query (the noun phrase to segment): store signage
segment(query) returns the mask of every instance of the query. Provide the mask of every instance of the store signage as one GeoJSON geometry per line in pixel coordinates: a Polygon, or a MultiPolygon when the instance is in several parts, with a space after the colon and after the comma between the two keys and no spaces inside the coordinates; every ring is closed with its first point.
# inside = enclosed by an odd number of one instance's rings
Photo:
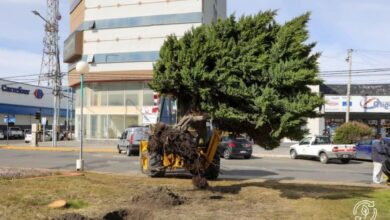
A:
{"type": "Polygon", "coordinates": [[[15,115],[8,115],[4,116],[4,123],[8,124],[12,123],[16,123],[16,119],[15,115]]]}
{"type": "MultiPolygon", "coordinates": [[[[369,112],[382,113],[390,113],[390,96],[351,96],[350,101],[350,112],[360,112],[365,113],[363,112],[371,113],[369,112]]],[[[347,108],[347,96],[325,96],[325,112],[345,112],[347,108]]]]}
{"type": "Polygon", "coordinates": [[[15,87],[10,87],[6,85],[3,85],[2,84],[1,89],[3,92],[7,92],[21,94],[29,95],[30,91],[30,90],[23,89],[22,87],[14,88],[15,87]]]}
{"type": "Polygon", "coordinates": [[[43,91],[40,89],[36,89],[34,92],[34,96],[38,99],[42,99],[44,95],[43,91]]]}
{"type": "Polygon", "coordinates": [[[390,100],[388,101],[384,101],[377,97],[371,97],[373,98],[366,99],[362,99],[360,103],[361,107],[365,109],[378,109],[382,108],[386,110],[389,110],[390,108],[390,100]]]}

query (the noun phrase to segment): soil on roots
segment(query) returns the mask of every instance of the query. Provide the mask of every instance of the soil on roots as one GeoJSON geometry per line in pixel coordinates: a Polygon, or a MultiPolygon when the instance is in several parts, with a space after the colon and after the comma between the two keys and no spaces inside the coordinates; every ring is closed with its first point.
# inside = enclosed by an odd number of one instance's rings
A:
{"type": "Polygon", "coordinates": [[[150,152],[157,153],[161,155],[165,152],[167,154],[172,154],[179,155],[182,159],[184,163],[184,167],[193,174],[193,182],[195,187],[203,189],[207,187],[208,185],[206,178],[204,176],[206,170],[205,166],[207,163],[207,159],[205,156],[198,153],[197,148],[196,138],[187,131],[181,131],[181,130],[168,125],[159,123],[155,125],[154,131],[149,141],[148,146],[150,152]]]}

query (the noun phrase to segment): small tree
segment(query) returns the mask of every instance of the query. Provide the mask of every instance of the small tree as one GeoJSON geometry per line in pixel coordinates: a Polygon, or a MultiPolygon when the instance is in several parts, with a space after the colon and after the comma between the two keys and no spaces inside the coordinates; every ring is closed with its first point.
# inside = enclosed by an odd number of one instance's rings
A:
{"type": "Polygon", "coordinates": [[[353,144],[357,142],[359,140],[364,137],[369,137],[373,135],[374,133],[373,129],[367,125],[363,123],[357,122],[348,122],[350,123],[345,123],[336,129],[334,138],[333,139],[334,143],[339,144],[353,144]]]}

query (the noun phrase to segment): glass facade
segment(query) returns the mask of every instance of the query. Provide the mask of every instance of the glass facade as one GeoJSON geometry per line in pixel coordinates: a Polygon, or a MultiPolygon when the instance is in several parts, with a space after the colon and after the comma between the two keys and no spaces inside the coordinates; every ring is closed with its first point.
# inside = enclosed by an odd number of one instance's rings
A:
{"type": "Polygon", "coordinates": [[[86,21],[79,26],[78,30],[88,30],[92,29],[96,30],[103,29],[126,28],[145,26],[160,25],[178,24],[193,23],[202,23],[203,15],[201,12],[195,12],[191,13],[174,14],[164,15],[157,15],[137,17],[122,18],[110,19],[99,20],[93,21],[86,21]]]}
{"type": "MultiPolygon", "coordinates": [[[[142,109],[145,107],[150,107],[154,105],[153,92],[145,82],[121,82],[117,83],[91,83],[85,84],[84,91],[84,137],[87,139],[116,139],[123,131],[127,127],[135,125],[143,125],[143,120],[142,109]]],[[[79,137],[80,127],[80,99],[76,97],[76,136],[79,137]]],[[[80,93],[80,89],[76,89],[76,96],[80,97],[80,93]]]]}

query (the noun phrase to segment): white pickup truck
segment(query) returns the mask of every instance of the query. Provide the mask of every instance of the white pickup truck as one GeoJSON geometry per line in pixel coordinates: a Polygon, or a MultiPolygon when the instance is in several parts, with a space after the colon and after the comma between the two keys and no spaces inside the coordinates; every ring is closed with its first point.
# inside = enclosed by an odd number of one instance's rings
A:
{"type": "Polygon", "coordinates": [[[290,146],[290,156],[292,159],[296,159],[299,157],[314,157],[319,158],[321,163],[325,164],[329,162],[329,160],[334,159],[340,159],[343,164],[349,163],[351,159],[355,158],[356,154],[356,149],[355,145],[337,144],[332,144],[330,138],[326,136],[316,136],[312,137],[307,137],[302,140],[297,144],[290,146]]]}
{"type": "Polygon", "coordinates": [[[8,133],[8,137],[11,139],[18,139],[23,138],[24,135],[23,132],[20,127],[9,127],[8,133]]]}

